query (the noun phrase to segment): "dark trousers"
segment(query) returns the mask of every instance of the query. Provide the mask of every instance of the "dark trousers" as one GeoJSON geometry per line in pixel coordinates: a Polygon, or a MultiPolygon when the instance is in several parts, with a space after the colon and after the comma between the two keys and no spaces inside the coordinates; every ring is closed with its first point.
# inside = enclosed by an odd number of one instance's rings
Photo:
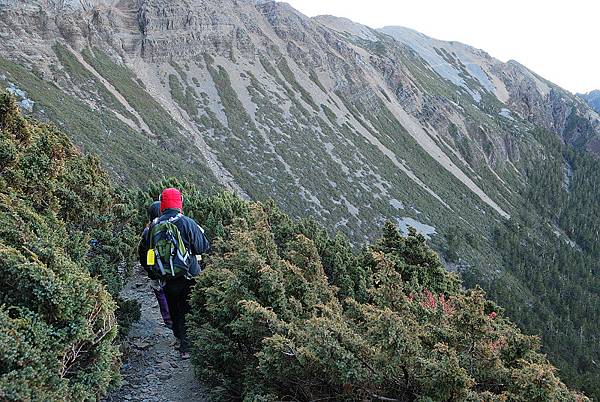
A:
{"type": "Polygon", "coordinates": [[[189,299],[192,289],[195,283],[193,279],[189,280],[184,277],[179,277],[167,281],[164,289],[173,326],[172,328],[175,336],[180,340],[180,352],[189,352],[189,341],[187,336],[186,323],[186,316],[191,310],[189,299]]]}

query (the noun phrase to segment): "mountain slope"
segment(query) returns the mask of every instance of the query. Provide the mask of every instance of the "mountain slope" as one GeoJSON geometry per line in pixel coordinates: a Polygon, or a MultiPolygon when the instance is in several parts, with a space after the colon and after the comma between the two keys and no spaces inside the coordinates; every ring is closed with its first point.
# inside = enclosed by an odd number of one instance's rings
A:
{"type": "Polygon", "coordinates": [[[133,327],[135,349],[146,350],[139,356],[129,350],[126,374],[139,374],[124,388],[137,393],[110,394],[107,400],[182,398],[198,400],[204,395],[192,377],[197,373],[211,386],[210,393],[218,400],[258,399],[263,400],[287,399],[291,393],[306,401],[325,396],[332,400],[363,399],[507,399],[590,400],[565,386],[546,357],[539,353],[538,339],[522,334],[480,290],[462,291],[457,275],[446,272],[437,256],[414,230],[405,238],[388,222],[381,240],[357,254],[343,237],[332,238],[312,220],[293,221],[271,204],[244,201],[227,191],[210,197],[191,184],[168,179],[143,191],[116,191],[94,157],[82,155],[61,131],[22,116],[14,98],[0,91],[0,219],[3,224],[0,233],[0,303],[0,398],[4,401],[43,400],[99,400],[119,382],[120,354],[116,334],[129,324],[114,316],[134,312],[139,299],[145,299],[146,322],[133,327]],[[150,318],[152,291],[136,279],[120,295],[132,297],[131,288],[136,288],[135,298],[116,304],[122,277],[135,251],[134,221],[145,222],[147,201],[168,184],[184,189],[187,214],[206,217],[206,230],[214,249],[193,291],[194,314],[188,324],[196,369],[165,356],[171,351],[168,330],[148,331],[161,318],[156,309],[150,318]]]}
{"type": "Polygon", "coordinates": [[[600,113],[600,90],[595,90],[585,94],[580,94],[581,97],[595,110],[599,113],[600,113]]]}
{"type": "Polygon", "coordinates": [[[402,27],[387,27],[380,30],[410,47],[424,59],[442,77],[469,92],[477,103],[485,92],[492,94],[508,108],[499,112],[507,116],[512,112],[520,117],[558,134],[566,143],[580,148],[584,147],[593,152],[598,152],[598,134],[600,130],[599,117],[595,111],[591,110],[577,97],[537,75],[517,62],[512,60],[507,63],[503,63],[491,57],[487,53],[456,42],[444,42],[429,38],[422,34],[402,27]]]}
{"type": "MultiPolygon", "coordinates": [[[[542,305],[548,291],[511,265],[498,235],[513,225],[524,227],[533,244],[549,244],[542,254],[553,255],[558,246],[573,243],[584,261],[594,258],[595,225],[566,217],[576,211],[594,217],[597,207],[583,202],[591,187],[584,179],[594,162],[576,163],[576,156],[600,152],[600,117],[582,101],[515,62],[501,63],[481,51],[453,42],[441,42],[400,27],[375,30],[336,17],[307,18],[284,3],[223,0],[209,1],[108,0],[102,1],[0,2],[0,78],[37,117],[54,122],[85,150],[98,153],[116,180],[143,185],[153,178],[176,175],[194,180],[204,188],[221,185],[251,199],[273,199],[294,217],[314,216],[323,226],[344,232],[356,246],[377,236],[376,227],[386,220],[419,226],[430,235],[432,244],[446,256],[448,265],[489,289],[510,289],[493,293],[514,317],[528,298],[542,305]]],[[[565,336],[581,326],[586,339],[575,352],[561,350],[563,339],[546,343],[553,358],[564,358],[572,381],[591,371],[599,351],[593,349],[599,330],[568,321],[582,306],[575,297],[562,302],[564,287],[597,305],[599,295],[587,275],[591,268],[586,261],[557,272],[556,286],[561,296],[548,307],[547,320],[565,336]]],[[[532,332],[553,335],[536,318],[536,311],[528,311],[519,323],[532,332]]]]}

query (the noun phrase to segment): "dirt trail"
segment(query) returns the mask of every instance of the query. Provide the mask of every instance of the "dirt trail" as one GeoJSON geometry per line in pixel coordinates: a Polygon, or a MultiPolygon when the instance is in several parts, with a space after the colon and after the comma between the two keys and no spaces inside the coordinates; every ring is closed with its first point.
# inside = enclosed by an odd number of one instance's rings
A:
{"type": "Polygon", "coordinates": [[[181,360],[178,352],[172,347],[174,339],[171,331],[163,325],[158,305],[150,286],[150,282],[139,266],[132,279],[126,287],[122,294],[125,299],[134,299],[141,302],[141,320],[133,325],[124,346],[125,350],[124,361],[121,372],[124,380],[122,388],[110,394],[103,402],[132,401],[156,402],[171,401],[208,401],[207,392],[196,380],[190,360],[181,360]]]}

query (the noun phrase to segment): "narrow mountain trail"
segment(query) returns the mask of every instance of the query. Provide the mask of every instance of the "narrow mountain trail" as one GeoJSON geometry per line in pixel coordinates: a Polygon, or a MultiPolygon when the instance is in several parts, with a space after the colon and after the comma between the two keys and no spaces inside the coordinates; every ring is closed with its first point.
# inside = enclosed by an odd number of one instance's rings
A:
{"type": "Polygon", "coordinates": [[[123,366],[121,371],[123,378],[123,386],[109,395],[103,402],[134,401],[152,402],[165,401],[208,401],[207,392],[196,380],[190,360],[182,360],[173,345],[175,339],[170,329],[163,325],[158,305],[151,288],[150,283],[139,265],[135,273],[121,295],[128,300],[138,300],[141,304],[141,318],[138,323],[133,324],[128,337],[124,344],[123,366]]]}

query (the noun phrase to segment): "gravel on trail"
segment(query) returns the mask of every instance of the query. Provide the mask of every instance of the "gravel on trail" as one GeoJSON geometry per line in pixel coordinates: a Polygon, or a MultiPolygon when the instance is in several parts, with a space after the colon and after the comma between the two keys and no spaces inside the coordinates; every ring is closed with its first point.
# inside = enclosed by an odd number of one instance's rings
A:
{"type": "Polygon", "coordinates": [[[123,365],[121,371],[123,379],[123,384],[121,388],[109,394],[103,402],[138,401],[147,402],[208,401],[207,392],[194,376],[194,372],[190,360],[182,360],[174,346],[175,339],[171,330],[164,326],[156,298],[150,286],[150,282],[142,268],[138,266],[132,278],[121,294],[125,300],[138,300],[141,304],[141,318],[139,322],[133,324],[128,336],[123,345],[123,365]]]}

